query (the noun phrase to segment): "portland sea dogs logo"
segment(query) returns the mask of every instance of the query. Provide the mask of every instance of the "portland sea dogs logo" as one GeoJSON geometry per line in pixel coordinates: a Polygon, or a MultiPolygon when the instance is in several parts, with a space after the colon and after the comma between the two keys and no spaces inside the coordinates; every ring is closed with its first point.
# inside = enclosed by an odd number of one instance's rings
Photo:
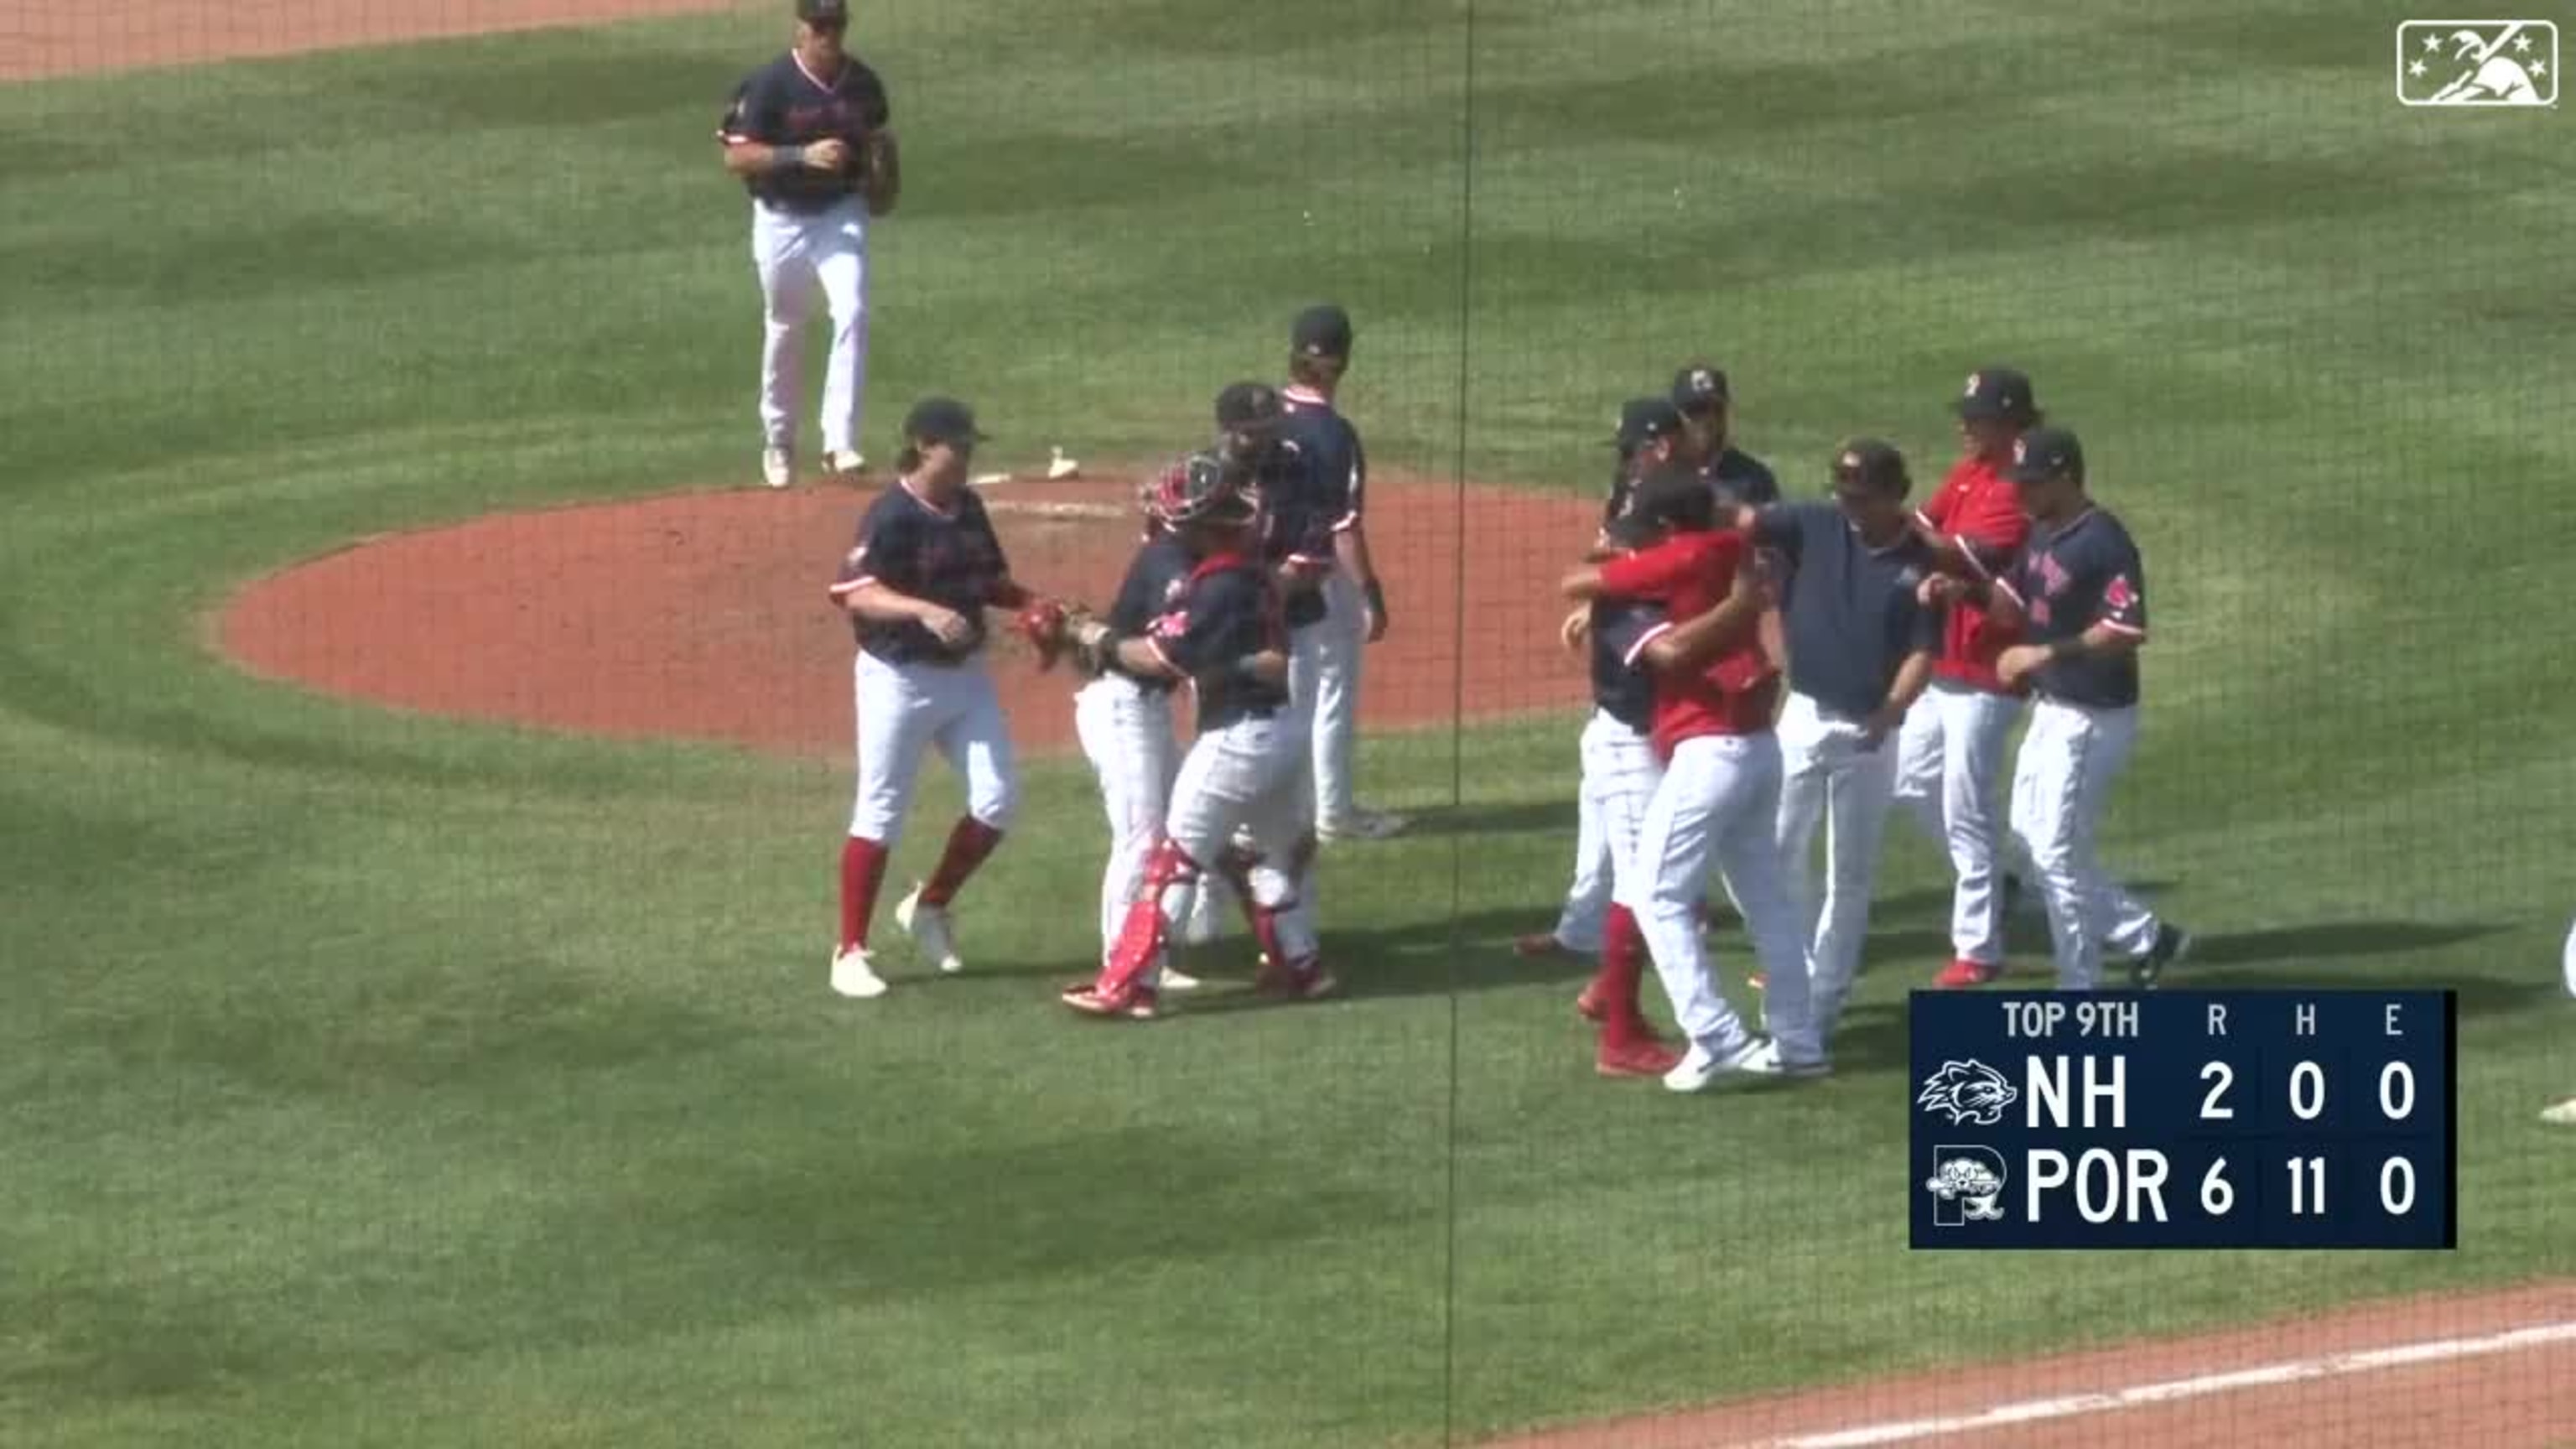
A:
{"type": "Polygon", "coordinates": [[[2009,1178],[2002,1154],[1982,1145],[1938,1145],[1935,1149],[1935,1172],[1922,1186],[1934,1198],[1933,1223],[1940,1227],[1955,1227],[1981,1221],[1999,1221],[2007,1215],[1999,1202],[2009,1178]]]}
{"type": "Polygon", "coordinates": [[[1925,1111],[1946,1113],[1953,1125],[1999,1125],[2005,1109],[2018,1099],[2017,1089],[1998,1071],[1976,1059],[1945,1061],[1940,1069],[1925,1079],[1915,1103],[1925,1111]]]}

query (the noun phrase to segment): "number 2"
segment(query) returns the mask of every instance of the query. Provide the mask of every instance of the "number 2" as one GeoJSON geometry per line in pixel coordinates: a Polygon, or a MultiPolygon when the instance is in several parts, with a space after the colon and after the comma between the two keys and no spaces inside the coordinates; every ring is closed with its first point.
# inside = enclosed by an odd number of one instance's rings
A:
{"type": "Polygon", "coordinates": [[[2221,1097],[2233,1084],[2233,1072],[2225,1063],[2213,1061],[2205,1064],[2199,1077],[2203,1082],[2215,1082],[2205,1097],[2200,1116],[2205,1120],[2230,1120],[2235,1115],[2232,1108],[2219,1105],[2221,1097]]]}

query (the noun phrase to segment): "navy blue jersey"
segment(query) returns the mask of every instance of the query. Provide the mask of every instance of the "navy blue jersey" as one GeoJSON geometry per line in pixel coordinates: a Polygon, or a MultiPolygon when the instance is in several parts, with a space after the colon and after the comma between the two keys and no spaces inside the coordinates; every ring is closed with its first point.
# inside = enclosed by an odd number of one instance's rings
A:
{"type": "Polygon", "coordinates": [[[1653,675],[1640,656],[1646,643],[1668,620],[1663,605],[1652,602],[1600,599],[1590,605],[1591,659],[1590,664],[1594,702],[1599,709],[1642,735],[1651,732],[1655,703],[1653,675]]]}
{"type": "MultiPolygon", "coordinates": [[[[2091,507],[2069,522],[2052,530],[2036,523],[2018,561],[1996,584],[2017,598],[2028,620],[2025,633],[2028,642],[2045,644],[2079,636],[2098,624],[2143,641],[2147,631],[2146,583],[2141,555],[2122,523],[2105,509],[2091,507]]],[[[2135,706],[2140,696],[2138,663],[2134,651],[2054,660],[2035,673],[2035,687],[2041,695],[2096,709],[2135,706]]]]}
{"type": "Polygon", "coordinates": [[[1358,431],[1329,401],[1310,389],[1292,384],[1283,393],[1287,413],[1286,436],[1307,454],[1314,490],[1313,505],[1331,535],[1361,526],[1365,500],[1366,458],[1358,431]]]}
{"type": "Polygon", "coordinates": [[[1763,507],[1778,502],[1781,495],[1776,479],[1771,470],[1759,460],[1730,445],[1722,449],[1715,458],[1701,465],[1700,472],[1716,496],[1720,517],[1725,518],[1738,507],[1763,507]]]}
{"type": "Polygon", "coordinates": [[[1863,718],[1883,705],[1900,667],[1910,653],[1938,653],[1945,613],[1920,604],[1917,588],[1937,567],[1930,549],[1908,528],[1887,548],[1870,548],[1838,507],[1827,502],[1771,505],[1758,511],[1749,537],[1755,545],[1784,554],[1793,569],[1782,606],[1791,687],[1831,713],[1848,718],[1863,718]]]}
{"type": "Polygon", "coordinates": [[[961,649],[947,649],[918,621],[883,622],[851,617],[859,646],[889,663],[954,662],[980,648],[985,641],[985,610],[1009,577],[1009,564],[979,494],[964,490],[948,512],[932,506],[898,480],[888,485],[861,517],[855,545],[845,557],[831,593],[840,598],[871,582],[910,597],[934,603],[965,616],[974,632],[961,649]]]}
{"type": "Polygon", "coordinates": [[[1237,676],[1235,665],[1246,656],[1286,646],[1277,590],[1261,561],[1243,556],[1222,556],[1200,562],[1188,576],[1181,598],[1154,620],[1146,636],[1164,664],[1195,681],[1198,728],[1203,733],[1247,717],[1272,715],[1288,701],[1285,686],[1264,684],[1237,676]]]}
{"type": "MultiPolygon", "coordinates": [[[[1134,556],[1103,620],[1122,636],[1143,636],[1157,619],[1180,603],[1197,561],[1173,534],[1158,534],[1146,540],[1134,556]]],[[[1137,677],[1138,683],[1153,693],[1173,690],[1176,682],[1160,676],[1137,677]]]]}
{"type": "MultiPolygon", "coordinates": [[[[1275,568],[1292,560],[1325,566],[1333,561],[1331,502],[1317,479],[1314,458],[1296,441],[1283,438],[1254,465],[1253,474],[1264,503],[1263,557],[1275,568]]],[[[1290,591],[1283,602],[1285,621],[1290,629],[1304,628],[1325,618],[1328,606],[1319,586],[1290,591]]]]}
{"type": "Polygon", "coordinates": [[[746,189],[756,198],[798,213],[822,212],[854,194],[863,175],[866,138],[889,125],[890,103],[879,75],[855,57],[846,56],[837,76],[817,78],[791,50],[751,73],[739,85],[718,128],[719,139],[728,143],[755,142],[773,146],[803,146],[834,138],[848,143],[852,156],[841,171],[828,173],[803,166],[744,178],[746,189]]]}

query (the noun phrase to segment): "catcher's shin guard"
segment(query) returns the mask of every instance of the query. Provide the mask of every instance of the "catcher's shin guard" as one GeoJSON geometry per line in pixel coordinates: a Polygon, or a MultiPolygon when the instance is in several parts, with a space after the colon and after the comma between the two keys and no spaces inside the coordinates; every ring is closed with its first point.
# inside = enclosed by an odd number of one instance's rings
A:
{"type": "Polygon", "coordinates": [[[1143,877],[1096,986],[1099,996],[1116,999],[1134,987],[1150,971],[1161,963],[1172,928],[1163,904],[1167,889],[1196,883],[1201,869],[1179,845],[1165,837],[1149,852],[1143,877]]]}
{"type": "Polygon", "coordinates": [[[1282,904],[1263,902],[1251,876],[1260,859],[1257,853],[1240,844],[1233,844],[1222,853],[1214,869],[1230,886],[1261,954],[1271,960],[1285,960],[1278,934],[1278,919],[1282,904]]]}

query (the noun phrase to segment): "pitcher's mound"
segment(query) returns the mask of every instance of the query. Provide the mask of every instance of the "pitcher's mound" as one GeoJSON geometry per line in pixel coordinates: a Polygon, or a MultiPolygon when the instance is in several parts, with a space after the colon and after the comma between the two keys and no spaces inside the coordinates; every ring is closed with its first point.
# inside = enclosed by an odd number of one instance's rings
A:
{"type": "MultiPolygon", "coordinates": [[[[869,493],[830,485],[683,495],[480,518],[457,526],[374,539],[254,582],[219,617],[221,647],[256,674],[427,714],[512,721],[612,736],[679,736],[795,753],[846,753],[852,740],[851,630],[825,594],[869,493]]],[[[1370,537],[1389,598],[1390,635],[1366,652],[1362,720],[1397,727],[1576,704],[1588,695],[1583,672],[1556,647],[1557,577],[1592,540],[1598,505],[1472,485],[1373,476],[1370,537]]],[[[1105,606],[1137,538],[1132,481],[1011,482],[985,491],[1016,575],[1034,589],[1105,606]]],[[[997,645],[993,664],[1018,742],[1027,750],[1063,749],[1072,742],[1071,673],[1040,674],[1012,645],[997,645]]]]}

